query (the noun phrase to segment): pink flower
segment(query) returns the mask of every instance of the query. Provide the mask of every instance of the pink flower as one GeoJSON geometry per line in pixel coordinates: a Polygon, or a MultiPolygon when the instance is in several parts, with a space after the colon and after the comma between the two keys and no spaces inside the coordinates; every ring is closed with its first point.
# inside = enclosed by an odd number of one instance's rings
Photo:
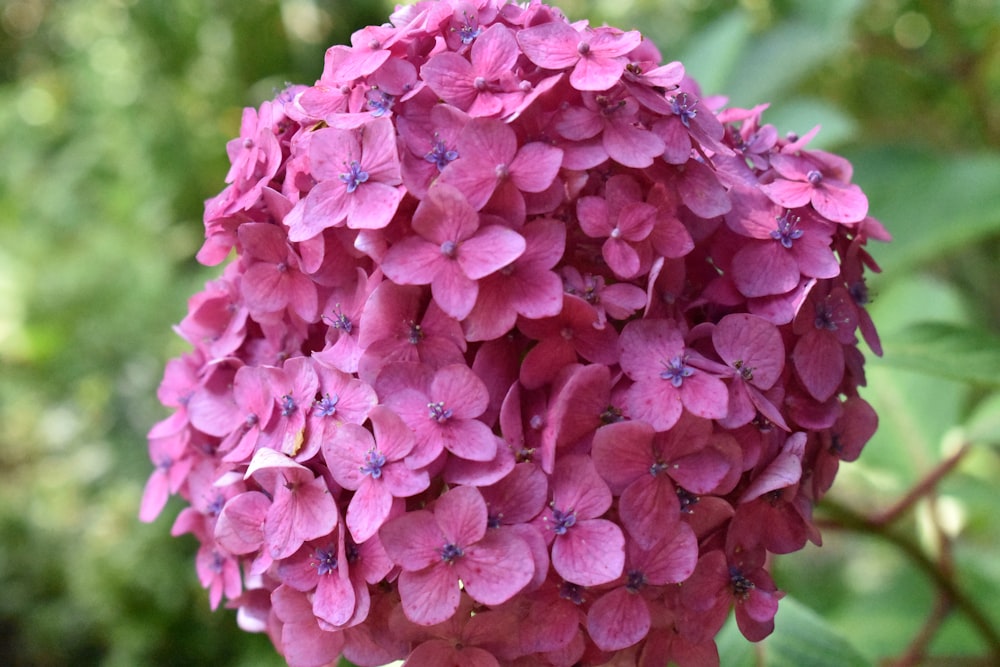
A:
{"type": "Polygon", "coordinates": [[[412,370],[406,370],[406,380],[385,397],[385,403],[396,412],[413,432],[417,441],[407,461],[413,468],[420,468],[432,462],[445,450],[461,458],[476,461],[490,461],[495,457],[499,440],[485,424],[477,419],[487,408],[488,394],[482,381],[467,366],[456,364],[443,367],[422,382],[412,370]]]}
{"type": "Polygon", "coordinates": [[[422,625],[431,625],[445,621],[456,612],[463,591],[478,602],[490,605],[500,604],[511,598],[531,580],[534,565],[527,545],[512,533],[487,531],[487,507],[479,491],[472,487],[456,487],[441,496],[430,510],[416,510],[390,521],[380,531],[381,540],[391,559],[402,569],[398,582],[403,611],[409,619],[422,625]]]}
{"type": "Polygon", "coordinates": [[[557,573],[565,580],[581,586],[593,586],[610,582],[622,574],[625,559],[624,537],[619,527],[609,520],[600,518],[610,507],[612,502],[611,492],[598,474],[591,459],[581,456],[568,456],[562,459],[551,481],[552,497],[549,507],[536,522],[545,529],[546,540],[552,544],[552,564],[557,573]]]}
{"type": "Polygon", "coordinates": [[[688,364],[690,353],[686,351],[682,335],[669,321],[657,320],[632,321],[624,328],[620,341],[622,371],[634,382],[626,392],[625,408],[631,418],[645,420],[658,431],[668,430],[677,421],[683,408],[695,415],[711,419],[722,419],[728,412],[728,392],[721,380],[688,364]]]}
{"type": "Polygon", "coordinates": [[[355,491],[347,508],[346,523],[355,542],[363,543],[376,533],[390,513],[394,498],[408,497],[424,491],[430,484],[426,471],[411,470],[402,460],[412,451],[415,443],[412,433],[395,413],[384,407],[377,407],[369,414],[376,437],[367,430],[355,424],[344,424],[333,439],[324,443],[323,454],[334,480],[344,488],[355,491]]]}
{"type": "Polygon", "coordinates": [[[476,37],[472,44],[470,60],[455,52],[444,52],[434,55],[421,69],[421,76],[440,98],[464,111],[473,117],[502,115],[525,95],[515,87],[511,90],[505,90],[501,81],[511,74],[519,54],[518,46],[512,31],[501,24],[494,24],[476,37]]]}
{"type": "Polygon", "coordinates": [[[413,216],[412,226],[417,235],[406,238],[390,247],[382,266],[387,277],[401,284],[430,285],[435,299],[446,313],[460,320],[467,316],[475,304],[479,289],[477,281],[515,260],[525,249],[525,239],[515,232],[499,225],[479,226],[479,216],[461,193],[453,187],[441,184],[432,188],[413,216]]]}
{"type": "Polygon", "coordinates": [[[777,175],[776,179],[761,186],[761,190],[776,203],[790,209],[798,208],[810,203],[819,214],[828,220],[839,223],[857,223],[867,215],[868,199],[857,185],[849,183],[852,170],[846,160],[821,151],[810,151],[799,155],[780,153],[771,157],[771,164],[777,175]]]}
{"type": "Polygon", "coordinates": [[[189,303],[177,331],[194,349],[168,364],[157,397],[172,412],[147,433],[152,470],[139,509],[140,520],[153,521],[173,494],[188,502],[171,529],[197,538],[196,569],[213,607],[227,599],[247,631],[266,632],[291,667],[323,667],[343,656],[357,664],[460,665],[482,666],[553,664],[719,665],[715,636],[733,607],[742,633],[755,642],[771,632],[779,598],[767,566],[769,556],[821,541],[811,515],[843,462],[855,460],[877,426],[877,415],[856,393],[865,380],[858,333],[878,355],[881,346],[867,310],[866,272],[879,270],[866,244],[891,238],[873,217],[845,159],[806,147],[818,130],[787,138],[763,120],[767,105],[727,110],[637,32],[568,21],[560,11],[536,1],[436,0],[399,6],[384,25],[367,27],[327,51],[321,79],[311,86],[289,86],[258,108],[245,110],[239,136],[227,145],[231,166],[222,192],[206,201],[201,263],[229,265],[189,303]]]}
{"type": "Polygon", "coordinates": [[[554,21],[522,30],[517,35],[518,42],[527,57],[538,66],[556,70],[573,68],[569,80],[575,89],[587,91],[601,91],[609,88],[620,79],[627,61],[624,56],[639,45],[642,36],[636,31],[624,32],[610,28],[586,29],[582,33],[567,23],[554,21]]]}
{"type": "Polygon", "coordinates": [[[273,499],[264,521],[264,534],[271,558],[278,559],[290,556],[305,542],[323,537],[331,533],[339,521],[339,512],[323,478],[317,477],[306,467],[271,449],[264,448],[257,451],[246,472],[246,479],[254,478],[273,499]]]}
{"type": "Polygon", "coordinates": [[[562,159],[562,151],[541,141],[529,142],[519,147],[515,133],[507,124],[495,119],[476,118],[471,120],[458,138],[457,147],[458,159],[449,163],[441,173],[440,182],[449,184],[461,191],[475,210],[481,210],[497,190],[507,187],[514,188],[512,196],[522,198],[522,193],[539,193],[545,191],[555,181],[562,159]]]}
{"type": "Polygon", "coordinates": [[[355,130],[331,127],[315,131],[309,145],[312,174],[319,182],[285,220],[289,227],[289,239],[296,242],[310,239],[326,228],[344,224],[354,229],[381,228],[388,224],[404,195],[399,186],[401,177],[394,130],[390,119],[377,117],[355,130]]]}

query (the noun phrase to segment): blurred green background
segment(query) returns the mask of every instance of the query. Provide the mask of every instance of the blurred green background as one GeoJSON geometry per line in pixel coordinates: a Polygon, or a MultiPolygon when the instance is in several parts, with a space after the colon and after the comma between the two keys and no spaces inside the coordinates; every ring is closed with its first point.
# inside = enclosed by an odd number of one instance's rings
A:
{"type": "MultiPolygon", "coordinates": [[[[287,82],[310,83],[320,76],[326,46],[347,41],[352,30],[385,20],[391,4],[364,0],[1,0],[0,9],[0,657],[1,665],[281,665],[266,639],[238,631],[232,611],[211,612],[194,573],[195,540],[169,538],[169,527],[182,505],[175,499],[153,525],[139,524],[135,514],[150,465],[144,432],[165,413],[154,397],[164,362],[185,349],[170,329],[186,313],[186,300],[216,273],[193,262],[202,237],[201,203],[221,189],[227,169],[225,142],[238,134],[242,106],[259,104],[287,82]]],[[[797,603],[783,604],[775,636],[751,651],[727,629],[720,639],[725,664],[808,664],[823,645],[871,664],[913,652],[929,664],[985,664],[1000,621],[1000,457],[1000,4],[995,0],[832,0],[613,0],[557,2],[572,17],[640,29],[660,46],[666,60],[681,59],[709,94],[724,94],[741,107],[772,101],[765,119],[784,133],[824,125],[815,145],[850,157],[875,214],[895,236],[893,244],[871,248],[885,272],[869,281],[886,357],[870,360],[867,397],[881,413],[883,426],[858,463],[843,466],[830,506],[821,509],[825,546],[778,559],[775,578],[797,603]],[[972,447],[937,486],[884,531],[869,531],[856,519],[884,511],[964,444],[972,447]],[[943,604],[938,583],[953,586],[949,604],[943,604]]]]}

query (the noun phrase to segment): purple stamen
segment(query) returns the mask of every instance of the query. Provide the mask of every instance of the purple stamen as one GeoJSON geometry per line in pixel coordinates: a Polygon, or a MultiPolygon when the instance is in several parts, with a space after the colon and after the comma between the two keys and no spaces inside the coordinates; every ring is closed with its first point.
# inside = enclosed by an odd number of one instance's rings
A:
{"type": "Polygon", "coordinates": [[[339,400],[339,396],[335,394],[331,397],[330,393],[326,393],[320,398],[315,401],[314,406],[316,414],[321,417],[328,417],[334,415],[336,412],[336,407],[339,400]]]}
{"type": "Polygon", "coordinates": [[[684,379],[693,375],[694,369],[688,366],[684,362],[684,358],[680,356],[676,356],[668,361],[660,361],[665,369],[660,373],[660,377],[665,380],[669,380],[674,387],[681,388],[684,379]]]}
{"type": "Polygon", "coordinates": [[[801,219],[797,216],[793,215],[787,211],[783,216],[777,218],[777,228],[769,233],[771,238],[780,242],[784,248],[789,249],[793,247],[793,241],[797,240],[803,236],[804,231],[795,227],[801,219]]]}
{"type": "Polygon", "coordinates": [[[346,184],[348,193],[353,193],[358,187],[369,179],[369,174],[361,168],[360,163],[356,160],[352,160],[348,166],[349,172],[339,174],[340,180],[346,184]]]}
{"type": "Polygon", "coordinates": [[[386,462],[385,456],[379,451],[373,448],[366,452],[363,465],[359,469],[362,474],[370,475],[374,479],[380,479],[382,472],[382,468],[386,462]]]}

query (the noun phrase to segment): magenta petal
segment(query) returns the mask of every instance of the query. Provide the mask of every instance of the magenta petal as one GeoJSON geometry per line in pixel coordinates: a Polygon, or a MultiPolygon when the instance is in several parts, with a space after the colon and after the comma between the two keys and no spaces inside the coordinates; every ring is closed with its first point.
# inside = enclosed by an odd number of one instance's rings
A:
{"type": "Polygon", "coordinates": [[[380,229],[388,225],[396,211],[406,191],[400,187],[378,182],[363,183],[354,193],[347,196],[354,199],[349,201],[350,206],[347,218],[347,226],[352,229],[380,229]]]}
{"type": "Polygon", "coordinates": [[[732,263],[731,276],[737,287],[744,296],[755,297],[783,294],[793,289],[799,284],[800,274],[797,262],[791,252],[776,241],[749,241],[733,256],[732,263]]]}
{"type": "Polygon", "coordinates": [[[354,613],[356,599],[353,586],[349,577],[339,568],[320,577],[313,598],[313,610],[317,617],[335,626],[343,626],[350,620],[354,613]]]}
{"type": "Polygon", "coordinates": [[[722,419],[728,414],[728,388],[720,379],[697,370],[692,376],[684,379],[680,392],[680,398],[685,408],[692,414],[709,419],[722,419]]]}
{"type": "Polygon", "coordinates": [[[433,511],[437,522],[448,542],[463,547],[470,545],[482,539],[486,532],[488,515],[485,501],[476,487],[460,486],[450,490],[436,500],[433,511]]]}
{"type": "Polygon", "coordinates": [[[799,377],[810,394],[819,401],[823,401],[832,396],[843,379],[845,370],[844,365],[844,352],[843,347],[834,336],[814,329],[803,335],[796,344],[792,354],[792,359],[799,377]]]}
{"type": "Polygon", "coordinates": [[[445,538],[432,513],[427,510],[416,510],[390,520],[379,529],[379,538],[386,553],[391,560],[405,570],[419,570],[441,561],[440,549],[445,545],[445,538]]]}
{"type": "Polygon", "coordinates": [[[616,651],[636,644],[648,634],[651,626],[651,619],[647,602],[642,596],[629,591],[624,587],[618,587],[600,597],[592,604],[587,617],[587,629],[595,644],[604,651],[616,651]]]}
{"type": "Polygon", "coordinates": [[[565,580],[583,586],[594,586],[610,582],[621,576],[624,566],[624,536],[620,528],[611,521],[600,519],[581,521],[570,528],[565,535],[558,536],[552,546],[552,564],[559,575],[565,580]]]}
{"type": "Polygon", "coordinates": [[[524,145],[519,151],[509,166],[510,177],[517,188],[525,192],[537,193],[545,191],[553,182],[562,163],[563,153],[560,149],[543,142],[531,142],[524,145]]]}
{"type": "Polygon", "coordinates": [[[297,484],[291,489],[284,485],[279,485],[276,489],[272,506],[269,510],[265,524],[265,537],[270,547],[271,558],[278,559],[288,557],[298,549],[303,542],[325,536],[332,532],[339,518],[339,512],[323,478],[317,478],[310,482],[297,484]]]}
{"type": "Polygon", "coordinates": [[[637,382],[628,388],[625,395],[625,407],[630,418],[634,420],[642,420],[648,422],[656,431],[666,431],[676,423],[683,410],[680,396],[678,392],[668,381],[658,379],[637,382]]]}
{"type": "Polygon", "coordinates": [[[428,626],[444,622],[453,616],[458,607],[461,593],[458,579],[453,569],[442,562],[418,571],[403,571],[398,578],[398,588],[401,598],[403,611],[407,618],[417,624],[428,626]]]}
{"type": "Polygon", "coordinates": [[[647,422],[639,420],[629,420],[603,426],[595,432],[592,445],[592,456],[597,470],[608,483],[613,492],[619,494],[630,484],[643,475],[649,475],[650,466],[655,463],[652,445],[654,430],[647,422]]]}
{"type": "Polygon", "coordinates": [[[740,369],[748,368],[753,385],[765,390],[773,386],[780,376],[784,366],[785,351],[781,334],[776,326],[763,318],[748,314],[735,313],[724,317],[718,323],[712,333],[713,345],[725,364],[733,367],[740,361],[740,369]]]}
{"type": "Polygon", "coordinates": [[[811,201],[815,210],[830,221],[841,223],[855,223],[864,219],[868,211],[868,201],[866,196],[858,186],[853,184],[846,185],[825,181],[812,192],[811,201]]]}
{"type": "Polygon", "coordinates": [[[393,497],[387,487],[385,480],[365,477],[352,497],[346,513],[346,523],[352,537],[356,543],[363,543],[377,532],[389,514],[393,501],[393,497]]]}
{"type": "Polygon", "coordinates": [[[796,180],[786,180],[780,178],[771,183],[761,185],[760,189],[773,201],[781,206],[791,209],[803,207],[810,202],[813,187],[810,183],[796,180]]]}
{"type": "Polygon", "coordinates": [[[462,109],[466,109],[475,100],[477,93],[473,85],[474,74],[472,64],[465,58],[457,53],[445,52],[436,55],[429,59],[420,69],[421,76],[435,93],[443,100],[462,109]]]}
{"type": "Polygon", "coordinates": [[[498,439],[493,433],[488,426],[475,419],[451,421],[442,428],[437,436],[445,448],[453,454],[463,459],[474,461],[490,461],[494,459],[498,445],[498,439]]]}
{"type": "Polygon", "coordinates": [[[224,505],[215,526],[215,538],[223,548],[235,555],[250,553],[259,549],[264,540],[263,525],[271,501],[263,492],[249,491],[232,497],[224,505]]]}
{"type": "Polygon", "coordinates": [[[461,244],[457,256],[457,260],[466,276],[474,280],[480,279],[511,263],[524,253],[526,246],[525,239],[515,231],[498,225],[490,225],[479,229],[476,234],[461,244]]]}
{"type": "Polygon", "coordinates": [[[452,260],[445,260],[442,264],[431,285],[434,300],[445,313],[458,320],[464,319],[474,307],[478,293],[478,283],[466,276],[456,261],[452,260]]]}
{"type": "Polygon", "coordinates": [[[497,605],[507,601],[522,589],[532,580],[534,573],[534,562],[527,544],[511,531],[500,532],[492,531],[483,537],[480,541],[466,549],[465,555],[455,563],[455,568],[464,585],[465,589],[472,598],[486,605],[497,605]]]}
{"type": "Polygon", "coordinates": [[[536,65],[549,69],[562,69],[574,65],[580,57],[577,47],[582,40],[580,34],[573,28],[564,22],[552,21],[536,26],[520,30],[516,36],[518,42],[525,55],[536,65]]]}
{"type": "Polygon", "coordinates": [[[439,247],[417,236],[410,236],[393,245],[386,254],[381,267],[386,276],[398,284],[409,285],[422,285],[431,283],[443,264],[447,259],[443,256],[439,247]]]}
{"type": "Polygon", "coordinates": [[[645,476],[640,477],[624,490],[620,498],[620,510],[621,520],[631,537],[643,548],[649,548],[669,534],[680,519],[680,507],[676,489],[671,481],[662,473],[655,477],[647,472],[645,476]]]}

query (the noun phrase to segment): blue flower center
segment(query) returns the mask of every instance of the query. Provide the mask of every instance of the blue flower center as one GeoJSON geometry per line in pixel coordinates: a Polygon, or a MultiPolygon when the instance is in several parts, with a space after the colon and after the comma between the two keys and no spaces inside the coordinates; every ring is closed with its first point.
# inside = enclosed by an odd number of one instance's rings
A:
{"type": "Polygon", "coordinates": [[[571,527],[575,525],[576,521],[576,515],[574,510],[570,510],[566,512],[554,508],[551,510],[552,516],[552,530],[557,535],[565,535],[571,527]]]}
{"type": "Polygon", "coordinates": [[[693,375],[694,369],[688,366],[684,362],[684,357],[678,355],[667,361],[660,361],[665,369],[660,373],[660,377],[665,380],[669,380],[674,387],[681,388],[684,379],[693,375]]]}
{"type": "Polygon", "coordinates": [[[468,45],[478,37],[482,32],[482,28],[473,24],[473,19],[470,18],[467,12],[463,12],[464,18],[464,23],[458,28],[458,33],[463,44],[468,45]]]}
{"type": "Polygon", "coordinates": [[[296,410],[297,406],[293,397],[289,394],[286,394],[281,397],[281,412],[282,416],[287,417],[291,416],[296,410]]]}
{"type": "Polygon", "coordinates": [[[678,95],[667,98],[671,106],[672,113],[678,116],[685,127],[690,129],[690,122],[697,116],[697,110],[695,107],[698,101],[691,101],[687,93],[681,93],[678,95]]]}
{"type": "Polygon", "coordinates": [[[386,458],[381,452],[373,448],[366,452],[364,459],[364,464],[359,469],[362,474],[370,475],[374,479],[379,479],[382,475],[382,468],[386,462],[386,458]]]}
{"type": "Polygon", "coordinates": [[[777,225],[776,229],[770,232],[771,238],[780,242],[783,247],[787,249],[792,248],[794,241],[802,237],[804,232],[796,227],[800,219],[799,217],[787,212],[782,216],[777,219],[777,225]]]}
{"type": "Polygon", "coordinates": [[[333,548],[325,549],[317,548],[314,553],[313,566],[316,567],[317,573],[322,576],[333,573],[338,568],[338,561],[333,548]]]}
{"type": "Polygon", "coordinates": [[[335,394],[332,397],[328,392],[320,398],[315,401],[314,408],[318,416],[327,417],[334,415],[336,412],[336,407],[340,397],[335,394]]]}
{"type": "Polygon", "coordinates": [[[440,402],[431,402],[427,404],[429,418],[439,423],[443,423],[452,417],[452,410],[445,408],[444,403],[439,401],[440,402]]]}
{"type": "Polygon", "coordinates": [[[459,153],[453,149],[449,149],[436,134],[432,146],[432,150],[424,156],[425,160],[435,165],[439,171],[443,171],[448,164],[459,157],[459,153]]]}
{"type": "Polygon", "coordinates": [[[749,596],[751,592],[755,587],[755,584],[744,576],[738,567],[730,567],[729,573],[730,575],[730,583],[734,596],[741,600],[746,600],[749,596]]]}
{"type": "Polygon", "coordinates": [[[626,590],[632,593],[637,593],[647,582],[646,576],[641,572],[636,570],[628,571],[626,586],[626,590]]]}
{"type": "Polygon", "coordinates": [[[376,87],[372,87],[366,95],[367,99],[367,105],[371,111],[372,116],[377,117],[383,116],[390,111],[395,101],[394,96],[385,93],[376,87]]]}
{"type": "Polygon", "coordinates": [[[699,496],[693,494],[682,488],[678,487],[676,491],[680,505],[680,510],[682,513],[689,514],[693,513],[693,506],[697,504],[700,500],[699,496]]]}
{"type": "Polygon", "coordinates": [[[366,182],[369,178],[369,174],[361,168],[360,163],[356,160],[352,160],[348,167],[348,171],[339,175],[340,180],[346,184],[348,193],[353,193],[361,184],[366,182]]]}
{"type": "Polygon", "coordinates": [[[441,556],[443,561],[450,563],[463,556],[464,552],[462,548],[453,543],[447,543],[441,550],[441,556]]]}

